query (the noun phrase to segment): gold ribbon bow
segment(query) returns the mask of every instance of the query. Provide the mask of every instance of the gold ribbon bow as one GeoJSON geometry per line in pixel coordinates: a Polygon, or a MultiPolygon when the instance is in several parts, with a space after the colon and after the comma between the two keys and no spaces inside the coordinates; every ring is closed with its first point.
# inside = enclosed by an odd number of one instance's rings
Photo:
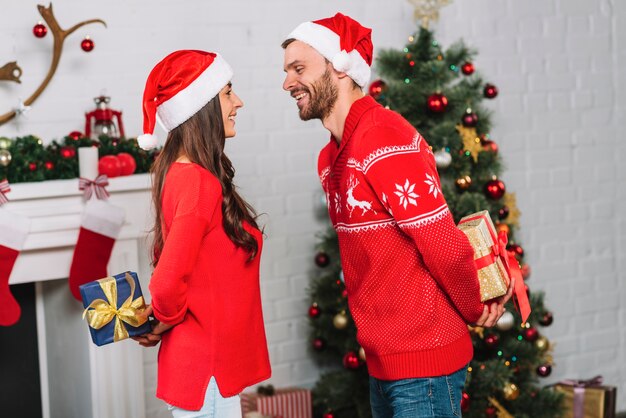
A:
{"type": "Polygon", "coordinates": [[[138,318],[137,314],[142,312],[146,308],[143,296],[133,299],[135,288],[135,283],[131,275],[127,272],[124,279],[130,284],[130,295],[118,309],[117,304],[117,283],[114,277],[108,277],[97,281],[106,296],[107,300],[99,299],[93,300],[83,313],[83,319],[87,316],[89,326],[97,330],[100,329],[109,323],[115,318],[114,336],[114,342],[120,341],[129,337],[128,332],[123,322],[128,324],[134,327],[138,327],[148,321],[146,317],[138,318]]]}

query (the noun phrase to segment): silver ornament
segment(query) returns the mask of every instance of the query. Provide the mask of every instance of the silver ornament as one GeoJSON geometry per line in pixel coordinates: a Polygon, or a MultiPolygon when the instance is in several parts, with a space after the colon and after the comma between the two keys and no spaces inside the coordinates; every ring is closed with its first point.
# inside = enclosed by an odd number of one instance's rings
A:
{"type": "Polygon", "coordinates": [[[11,153],[7,150],[3,149],[1,150],[0,151],[0,166],[5,167],[7,167],[10,163],[12,158],[11,153]]]}
{"type": "Polygon", "coordinates": [[[434,156],[437,168],[445,168],[449,167],[452,161],[452,157],[450,153],[444,148],[443,148],[434,153],[434,156]]]}
{"type": "Polygon", "coordinates": [[[497,320],[496,326],[499,330],[503,331],[507,331],[511,329],[514,325],[514,318],[513,314],[508,311],[505,311],[498,321],[497,320]]]}

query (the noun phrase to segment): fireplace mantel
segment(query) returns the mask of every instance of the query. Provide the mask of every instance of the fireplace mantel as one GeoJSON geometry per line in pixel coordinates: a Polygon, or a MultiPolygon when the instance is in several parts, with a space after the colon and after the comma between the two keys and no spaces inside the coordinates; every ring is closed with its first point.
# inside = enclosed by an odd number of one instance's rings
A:
{"type": "MultiPolygon", "coordinates": [[[[42,416],[48,418],[60,416],[58,406],[73,398],[68,395],[66,400],[58,385],[62,382],[65,391],[79,391],[81,399],[90,399],[90,408],[79,418],[126,418],[144,418],[145,412],[143,353],[141,347],[133,341],[125,341],[98,347],[91,342],[86,322],[79,321],[82,305],[73,299],[68,286],[66,295],[62,290],[60,301],[57,294],[53,297],[55,305],[47,301],[45,282],[54,280],[67,279],[85,202],[78,188],[78,179],[12,184],[5,209],[27,216],[31,219],[30,231],[10,277],[9,284],[34,282],[36,287],[37,326],[41,382],[42,416]],[[68,370],[69,376],[52,376],[60,369],[55,363],[56,352],[52,353],[47,344],[53,334],[57,334],[60,329],[45,314],[51,310],[57,314],[68,312],[74,322],[71,329],[62,329],[71,336],[61,341],[61,345],[84,351],[86,360],[82,367],[90,370],[83,382],[68,370]]],[[[108,267],[108,273],[113,274],[128,270],[138,271],[145,294],[150,270],[146,248],[148,231],[151,227],[150,177],[147,173],[110,179],[107,189],[110,194],[109,203],[124,208],[126,215],[125,223],[115,244],[108,267]]],[[[62,411],[63,417],[72,418],[62,411]]]]}
{"type": "MultiPolygon", "coordinates": [[[[8,196],[10,201],[4,208],[29,217],[31,221],[31,229],[11,276],[10,284],[40,281],[67,277],[74,246],[78,237],[81,216],[84,206],[83,196],[78,187],[78,178],[68,180],[55,180],[33,183],[20,183],[11,185],[11,191],[8,196]]],[[[150,178],[148,174],[135,175],[110,179],[110,184],[107,188],[111,195],[109,201],[113,204],[124,208],[126,213],[126,221],[118,239],[120,243],[129,240],[143,240],[150,226],[147,221],[151,217],[149,192],[150,178]]]]}

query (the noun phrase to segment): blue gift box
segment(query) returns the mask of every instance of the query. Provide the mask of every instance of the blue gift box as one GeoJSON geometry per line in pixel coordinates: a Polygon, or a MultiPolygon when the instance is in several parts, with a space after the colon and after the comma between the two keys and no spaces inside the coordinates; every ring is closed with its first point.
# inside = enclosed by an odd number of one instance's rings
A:
{"type": "Polygon", "coordinates": [[[129,337],[144,334],[151,331],[151,324],[143,318],[139,319],[138,314],[146,308],[139,282],[136,273],[129,271],[84,284],[79,287],[85,310],[82,317],[87,319],[93,343],[99,346],[123,340],[129,337]]]}

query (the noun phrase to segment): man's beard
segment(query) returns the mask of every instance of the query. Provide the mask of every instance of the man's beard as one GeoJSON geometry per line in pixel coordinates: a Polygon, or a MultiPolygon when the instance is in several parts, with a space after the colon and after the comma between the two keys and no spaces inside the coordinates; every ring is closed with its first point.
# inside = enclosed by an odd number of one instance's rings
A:
{"type": "Polygon", "coordinates": [[[300,117],[304,122],[312,119],[325,119],[332,111],[338,97],[337,87],[333,84],[330,69],[326,67],[326,70],[322,76],[316,81],[312,85],[310,90],[306,90],[309,95],[309,103],[300,109],[299,114],[300,117]]]}

